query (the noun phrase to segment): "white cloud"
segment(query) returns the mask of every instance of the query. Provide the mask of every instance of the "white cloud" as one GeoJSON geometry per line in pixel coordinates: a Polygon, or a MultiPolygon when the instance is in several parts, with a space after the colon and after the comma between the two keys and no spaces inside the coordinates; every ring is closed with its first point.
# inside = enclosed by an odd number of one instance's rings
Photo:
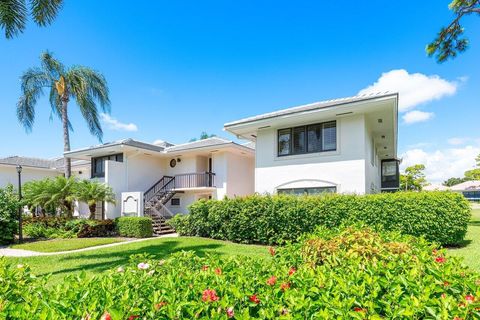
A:
{"type": "Polygon", "coordinates": [[[107,114],[103,113],[100,114],[100,115],[103,122],[107,125],[109,129],[119,131],[127,131],[131,132],[133,131],[137,131],[138,129],[137,125],[133,123],[123,123],[114,118],[107,114]]]}
{"type": "Polygon", "coordinates": [[[476,146],[469,145],[462,148],[452,148],[440,149],[430,152],[424,150],[419,148],[406,151],[401,157],[402,157],[401,169],[403,170],[407,167],[416,164],[424,164],[426,168],[425,172],[428,182],[435,183],[439,183],[451,177],[463,177],[465,171],[474,168],[475,164],[475,158],[480,152],[480,146],[476,145],[476,146]]]}
{"type": "Polygon", "coordinates": [[[410,111],[403,115],[403,119],[406,124],[411,124],[420,122],[424,122],[430,120],[434,115],[434,113],[415,110],[411,111],[410,111]]]}
{"type": "Polygon", "coordinates": [[[427,75],[420,73],[409,74],[405,69],[398,69],[383,73],[375,83],[359,91],[358,95],[390,91],[393,92],[398,92],[400,96],[399,101],[399,111],[404,112],[412,109],[420,105],[434,100],[438,100],[444,97],[453,95],[457,92],[458,85],[458,81],[449,81],[441,78],[437,75],[427,75]]]}
{"type": "Polygon", "coordinates": [[[469,139],[468,138],[454,137],[447,140],[448,144],[456,146],[465,144],[469,139]]]}

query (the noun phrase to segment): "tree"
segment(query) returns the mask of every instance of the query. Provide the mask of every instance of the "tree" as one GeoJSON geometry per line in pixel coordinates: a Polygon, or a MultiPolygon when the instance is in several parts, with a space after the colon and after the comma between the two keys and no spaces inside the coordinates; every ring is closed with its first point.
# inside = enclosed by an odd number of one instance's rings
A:
{"type": "Polygon", "coordinates": [[[442,183],[445,187],[446,186],[450,187],[457,184],[465,182],[465,178],[461,178],[453,177],[448,179],[442,183]]]}
{"type": "Polygon", "coordinates": [[[450,58],[455,58],[457,54],[465,51],[468,46],[468,39],[464,37],[464,29],[460,23],[463,17],[473,14],[480,14],[480,0],[453,0],[449,5],[450,10],[454,13],[454,18],[447,27],[442,28],[433,42],[427,45],[426,51],[429,56],[433,56],[435,55],[437,62],[443,62],[450,58]]]}
{"type": "MultiPolygon", "coordinates": [[[[68,115],[68,104],[71,98],[75,100],[87,124],[91,134],[97,136],[101,142],[103,134],[98,115],[97,101],[102,111],[109,112],[110,100],[106,81],[102,74],[87,67],[77,66],[66,68],[48,52],[44,52],[40,58],[42,67],[30,68],[21,76],[21,95],[17,104],[17,116],[19,121],[28,132],[32,130],[35,117],[35,108],[37,101],[44,93],[43,89],[49,89],[49,97],[52,113],[61,119],[63,127],[64,152],[70,151],[70,141],[69,132],[72,128],[68,115]]],[[[65,156],[65,177],[71,177],[71,160],[65,156]]]]}
{"type": "Polygon", "coordinates": [[[423,187],[427,185],[427,183],[424,172],[425,168],[424,164],[418,164],[406,168],[405,173],[400,175],[400,190],[410,190],[421,191],[423,187]]]}
{"type": "Polygon", "coordinates": [[[76,200],[87,203],[89,210],[90,214],[89,219],[94,219],[95,217],[96,206],[97,202],[106,202],[114,204],[116,203],[115,194],[111,187],[103,183],[97,181],[83,180],[75,184],[73,192],[73,196],[76,200]]]}
{"type": "Polygon", "coordinates": [[[40,207],[45,210],[49,211],[54,214],[58,211],[72,217],[73,209],[73,201],[75,200],[73,196],[73,189],[76,182],[73,177],[67,178],[62,176],[58,176],[52,179],[50,178],[27,182],[23,187],[24,202],[31,207],[40,207]]]}
{"type": "Polygon", "coordinates": [[[477,168],[469,170],[464,173],[465,177],[465,181],[467,181],[480,180],[480,168],[477,168]]]}
{"type": "Polygon", "coordinates": [[[0,0],[0,28],[5,30],[5,38],[12,38],[25,30],[29,14],[32,16],[34,22],[39,26],[45,26],[51,24],[56,17],[62,6],[64,0],[29,0],[27,5],[26,0],[0,0]]]}
{"type": "Polygon", "coordinates": [[[190,139],[189,142],[193,142],[198,140],[202,140],[214,137],[217,135],[213,134],[208,134],[208,133],[204,131],[202,132],[201,133],[199,139],[195,138],[190,139]]]}

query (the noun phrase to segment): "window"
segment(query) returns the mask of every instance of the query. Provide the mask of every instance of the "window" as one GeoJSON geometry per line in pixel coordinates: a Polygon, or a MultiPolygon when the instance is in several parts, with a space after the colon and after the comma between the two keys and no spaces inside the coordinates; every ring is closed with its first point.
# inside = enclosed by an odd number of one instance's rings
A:
{"type": "Polygon", "coordinates": [[[91,167],[92,165],[92,172],[91,174],[92,178],[97,177],[104,177],[105,175],[105,161],[110,161],[123,162],[123,154],[113,154],[115,155],[111,155],[105,156],[92,158],[91,167]]]}
{"type": "Polygon", "coordinates": [[[171,199],[171,205],[174,206],[180,206],[180,198],[175,198],[171,199]]]}
{"type": "Polygon", "coordinates": [[[278,130],[278,156],[282,156],[298,154],[311,153],[326,151],[335,151],[337,143],[336,136],[336,121],[329,122],[278,130]]]}
{"type": "Polygon", "coordinates": [[[335,193],[336,191],[336,187],[310,187],[306,188],[292,188],[278,189],[276,193],[281,194],[302,195],[317,195],[327,193],[335,193]]]}

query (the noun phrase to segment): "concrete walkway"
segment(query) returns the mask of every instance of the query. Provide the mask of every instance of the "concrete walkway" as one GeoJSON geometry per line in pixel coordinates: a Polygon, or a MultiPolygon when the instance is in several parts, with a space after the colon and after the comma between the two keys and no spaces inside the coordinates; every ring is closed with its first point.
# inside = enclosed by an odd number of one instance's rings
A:
{"type": "Polygon", "coordinates": [[[40,252],[20,249],[16,249],[5,247],[0,247],[0,257],[4,256],[7,257],[22,257],[41,256],[45,256],[66,254],[89,251],[93,250],[97,250],[110,247],[119,246],[132,243],[139,242],[148,241],[160,238],[177,237],[179,235],[175,233],[173,234],[168,234],[156,237],[131,240],[127,241],[108,244],[90,247],[79,249],[67,251],[53,252],[40,252]]]}

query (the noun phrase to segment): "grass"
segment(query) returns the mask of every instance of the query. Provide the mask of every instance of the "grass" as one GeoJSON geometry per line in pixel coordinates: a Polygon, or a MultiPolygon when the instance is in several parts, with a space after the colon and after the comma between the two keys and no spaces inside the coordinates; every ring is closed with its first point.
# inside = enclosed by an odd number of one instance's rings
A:
{"type": "Polygon", "coordinates": [[[223,256],[240,255],[251,256],[261,258],[268,257],[268,250],[263,246],[237,244],[228,242],[201,238],[187,237],[181,237],[177,238],[160,238],[101,249],[83,252],[48,256],[44,256],[21,258],[6,258],[10,261],[16,264],[20,263],[29,265],[35,275],[41,276],[52,273],[50,284],[58,284],[67,274],[77,274],[84,270],[89,275],[98,274],[119,266],[124,265],[128,262],[131,255],[138,254],[147,253],[158,259],[164,258],[174,252],[191,250],[202,256],[211,253],[219,254],[223,256]]]}
{"type": "Polygon", "coordinates": [[[472,219],[469,224],[464,246],[457,248],[453,248],[449,249],[449,254],[454,256],[463,257],[464,263],[470,267],[480,273],[480,209],[473,209],[472,212],[472,219]]]}
{"type": "Polygon", "coordinates": [[[122,238],[74,238],[72,239],[58,239],[41,241],[37,241],[28,243],[12,245],[10,248],[28,250],[40,252],[56,252],[67,251],[102,245],[121,242],[127,240],[122,238]]]}

